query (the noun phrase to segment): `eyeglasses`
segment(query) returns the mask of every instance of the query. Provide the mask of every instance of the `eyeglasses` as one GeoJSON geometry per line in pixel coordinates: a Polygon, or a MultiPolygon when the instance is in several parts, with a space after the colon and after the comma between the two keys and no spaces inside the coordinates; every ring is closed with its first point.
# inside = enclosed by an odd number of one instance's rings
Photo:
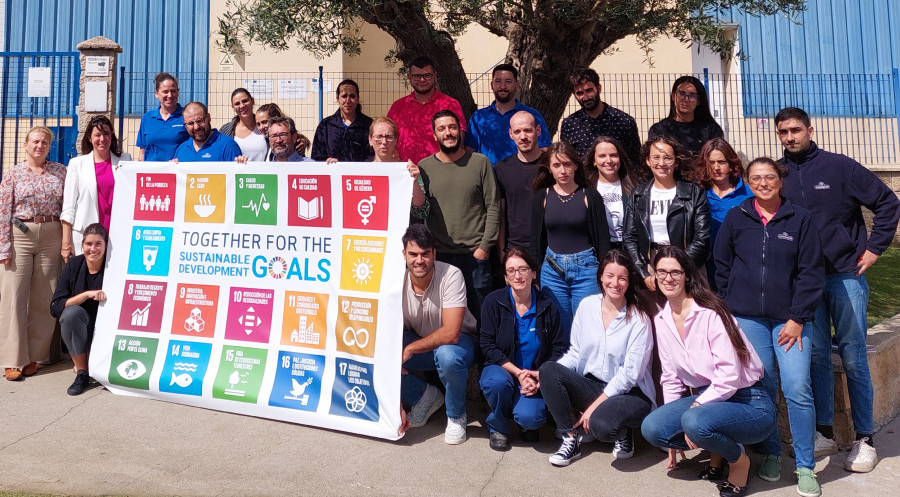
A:
{"type": "Polygon", "coordinates": [[[767,183],[773,183],[779,179],[778,175],[772,174],[768,174],[766,175],[754,175],[748,177],[749,183],[754,184],[759,184],[764,178],[767,183]]]}
{"type": "Polygon", "coordinates": [[[186,127],[194,127],[199,126],[206,125],[206,118],[189,122],[185,122],[184,125],[186,127]]]}
{"type": "Polygon", "coordinates": [[[689,93],[682,91],[676,91],[676,96],[681,99],[685,99],[691,101],[696,101],[700,98],[698,93],[689,93]]]}
{"type": "Polygon", "coordinates": [[[424,73],[422,74],[410,74],[409,77],[414,80],[429,80],[434,77],[435,73],[424,73]]]}
{"type": "Polygon", "coordinates": [[[674,164],[675,160],[674,156],[664,155],[666,156],[650,156],[648,159],[651,164],[659,164],[661,163],[669,165],[674,164]]]}
{"type": "Polygon", "coordinates": [[[671,276],[673,280],[677,281],[683,279],[685,272],[682,270],[674,270],[670,271],[664,270],[656,270],[654,274],[657,280],[663,281],[664,280],[671,276]]]}
{"type": "Polygon", "coordinates": [[[283,132],[281,133],[269,134],[270,141],[272,139],[278,139],[285,138],[291,135],[287,132],[283,132]]]}
{"type": "Polygon", "coordinates": [[[526,265],[522,267],[514,268],[508,268],[505,270],[505,274],[510,277],[513,277],[517,273],[522,276],[527,276],[532,269],[526,265]]]}
{"type": "Polygon", "coordinates": [[[386,142],[390,142],[394,141],[397,137],[394,135],[375,135],[371,137],[373,141],[381,142],[382,141],[386,142]]]}

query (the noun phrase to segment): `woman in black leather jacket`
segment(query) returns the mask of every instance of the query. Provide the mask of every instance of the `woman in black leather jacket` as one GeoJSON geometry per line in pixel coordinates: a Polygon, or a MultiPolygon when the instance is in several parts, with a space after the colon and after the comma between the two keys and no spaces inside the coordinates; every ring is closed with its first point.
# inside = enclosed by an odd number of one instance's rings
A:
{"type": "Polygon", "coordinates": [[[638,186],[631,193],[626,214],[623,235],[623,245],[633,260],[648,289],[656,291],[655,281],[651,273],[650,261],[660,246],[673,245],[685,250],[699,268],[706,262],[710,247],[710,213],[705,191],[698,185],[681,180],[682,175],[689,176],[689,153],[674,140],[668,137],[660,137],[648,141],[641,147],[640,160],[649,167],[653,175],[653,179],[638,186]]]}

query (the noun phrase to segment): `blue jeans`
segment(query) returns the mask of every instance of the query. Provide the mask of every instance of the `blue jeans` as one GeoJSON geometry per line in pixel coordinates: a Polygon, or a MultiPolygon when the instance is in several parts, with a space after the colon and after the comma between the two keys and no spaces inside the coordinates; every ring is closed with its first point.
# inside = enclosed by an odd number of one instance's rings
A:
{"type": "Polygon", "coordinates": [[[708,403],[690,409],[697,396],[693,395],[670,402],[660,407],[646,417],[641,427],[643,437],[655,447],[688,450],[685,435],[698,446],[722,457],[730,463],[736,462],[744,451],[742,445],[759,443],[767,439],[777,422],[774,405],[760,382],[752,386],[740,389],[728,400],[708,403]]]}
{"type": "Polygon", "coordinates": [[[546,408],[544,400],[539,392],[531,396],[521,395],[519,386],[511,374],[500,366],[493,364],[485,367],[481,375],[479,384],[491,409],[490,413],[487,417],[487,423],[491,432],[497,432],[508,435],[512,432],[508,420],[511,416],[522,430],[535,430],[541,427],[546,421],[546,408]]]}
{"type": "Polygon", "coordinates": [[[816,312],[813,324],[811,377],[817,424],[832,426],[834,419],[834,373],[831,359],[832,349],[831,327],[833,323],[839,353],[847,380],[852,419],[856,431],[861,434],[870,434],[874,433],[873,390],[866,351],[867,323],[866,310],[869,298],[869,289],[864,275],[858,276],[852,273],[840,273],[826,276],[825,290],[816,312]]]}
{"type": "MultiPolygon", "coordinates": [[[[466,333],[462,333],[457,344],[453,345],[442,345],[432,351],[414,355],[402,365],[409,371],[421,371],[436,370],[446,390],[445,400],[447,416],[451,418],[458,418],[466,414],[466,391],[468,375],[468,368],[473,364],[476,344],[474,339],[466,333]]],[[[421,398],[427,386],[426,382],[413,374],[401,375],[401,400],[411,405],[415,405],[421,398]]],[[[421,338],[417,333],[404,329],[404,347],[409,344],[421,338]]]]}
{"type": "Polygon", "coordinates": [[[493,289],[490,259],[481,260],[476,259],[472,253],[460,254],[447,254],[438,252],[436,260],[456,266],[462,273],[465,281],[467,294],[467,307],[479,323],[482,305],[486,297],[493,289]]]}
{"type": "MultiPolygon", "coordinates": [[[[738,323],[763,363],[765,369],[765,373],[762,383],[773,402],[777,400],[778,376],[780,372],[780,384],[786,400],[797,468],[814,469],[815,412],[810,375],[810,366],[812,350],[811,339],[813,328],[811,322],[804,325],[801,335],[803,350],[801,351],[796,342],[786,353],[783,346],[777,346],[779,333],[786,323],[772,319],[736,316],[738,323]]],[[[775,429],[763,445],[766,454],[781,456],[781,443],[780,430],[775,429]]]]}
{"type": "Polygon", "coordinates": [[[570,332],[575,311],[580,303],[585,297],[600,293],[597,278],[599,263],[592,249],[573,254],[556,254],[547,247],[545,259],[541,268],[541,284],[542,290],[556,305],[560,313],[560,322],[562,329],[566,334],[570,332]]]}

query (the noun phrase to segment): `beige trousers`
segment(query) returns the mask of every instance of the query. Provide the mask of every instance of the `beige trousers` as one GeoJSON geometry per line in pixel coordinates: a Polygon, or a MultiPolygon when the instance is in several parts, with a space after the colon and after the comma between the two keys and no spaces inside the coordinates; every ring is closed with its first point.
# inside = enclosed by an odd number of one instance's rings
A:
{"type": "Polygon", "coordinates": [[[32,362],[46,361],[49,356],[49,349],[55,327],[55,320],[50,314],[50,302],[57,285],[61,264],[61,225],[59,221],[47,223],[25,223],[30,230],[26,234],[13,225],[10,231],[12,238],[12,255],[10,268],[0,264],[0,368],[20,368],[32,362]]]}

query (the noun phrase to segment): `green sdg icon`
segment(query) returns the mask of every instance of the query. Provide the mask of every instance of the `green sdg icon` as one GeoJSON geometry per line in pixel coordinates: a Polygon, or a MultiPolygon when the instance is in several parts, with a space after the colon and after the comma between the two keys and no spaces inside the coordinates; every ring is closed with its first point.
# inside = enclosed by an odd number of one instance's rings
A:
{"type": "Polygon", "coordinates": [[[278,184],[277,175],[271,174],[258,174],[254,175],[236,175],[235,210],[235,224],[272,225],[277,225],[278,197],[278,184]]]}
{"type": "Polygon", "coordinates": [[[158,339],[119,335],[115,338],[108,379],[113,384],[143,390],[149,390],[149,381],[157,350],[158,339]]]}
{"type": "Polygon", "coordinates": [[[224,399],[256,404],[265,371],[267,350],[256,348],[240,347],[224,345],[218,371],[213,386],[213,398],[224,399]]]}

